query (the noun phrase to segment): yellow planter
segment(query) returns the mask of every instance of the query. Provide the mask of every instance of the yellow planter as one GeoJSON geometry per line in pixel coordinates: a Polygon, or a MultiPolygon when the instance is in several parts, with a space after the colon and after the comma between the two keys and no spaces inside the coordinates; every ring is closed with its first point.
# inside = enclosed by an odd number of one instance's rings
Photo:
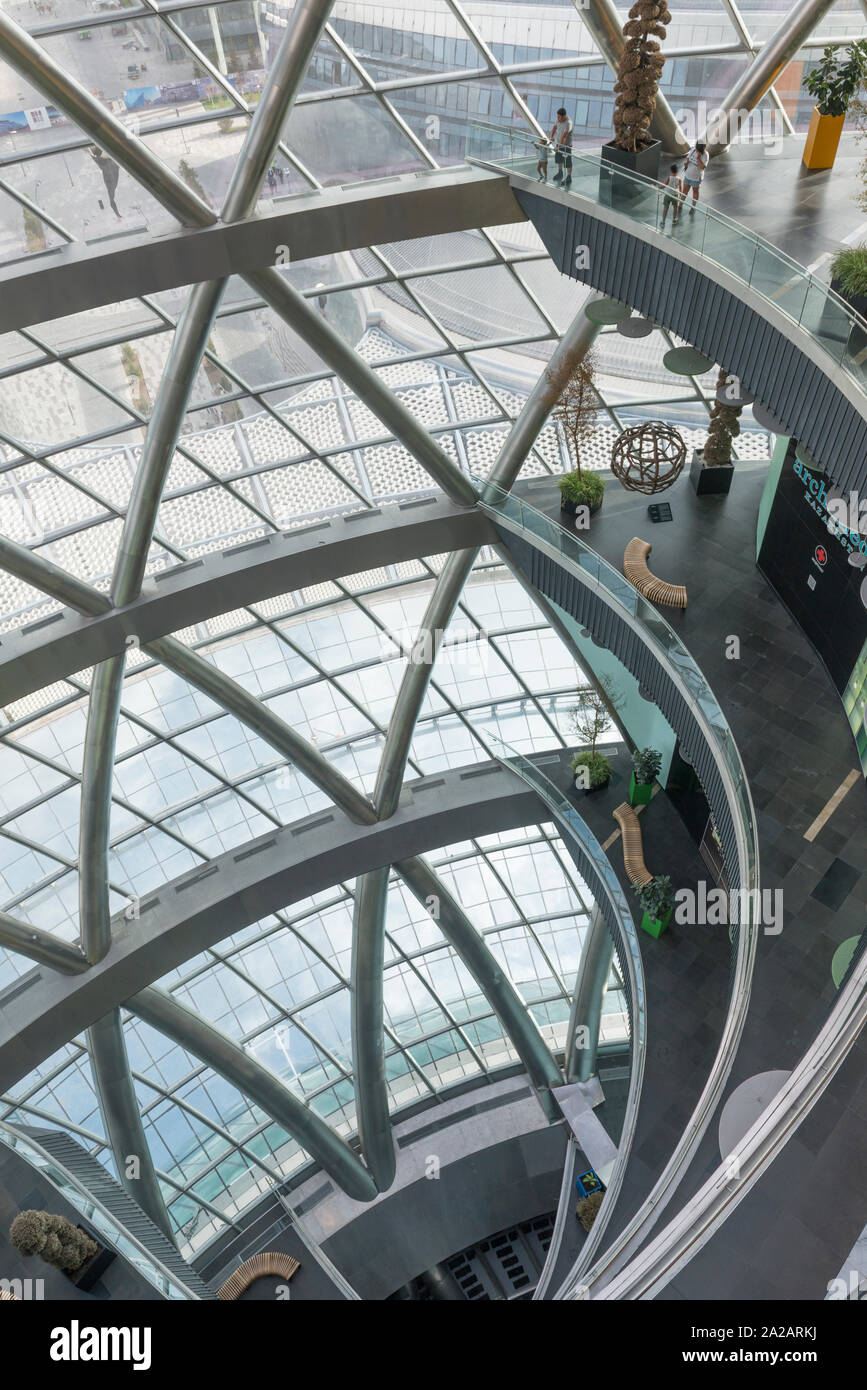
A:
{"type": "Polygon", "coordinates": [[[820,114],[818,107],[814,106],[803,156],[803,164],[810,169],[827,169],[833,166],[846,115],[836,116],[820,114]]]}

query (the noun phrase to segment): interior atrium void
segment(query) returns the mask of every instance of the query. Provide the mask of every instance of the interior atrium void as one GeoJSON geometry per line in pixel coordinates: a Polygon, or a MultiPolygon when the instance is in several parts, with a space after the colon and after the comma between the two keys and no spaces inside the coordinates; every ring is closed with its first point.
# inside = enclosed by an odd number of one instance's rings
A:
{"type": "Polygon", "coordinates": [[[696,0],[670,14],[663,0],[405,0],[0,0],[0,1298],[117,1306],[185,1301],[718,1303],[859,1301],[867,1297],[867,148],[867,4],[862,0],[696,0]]]}

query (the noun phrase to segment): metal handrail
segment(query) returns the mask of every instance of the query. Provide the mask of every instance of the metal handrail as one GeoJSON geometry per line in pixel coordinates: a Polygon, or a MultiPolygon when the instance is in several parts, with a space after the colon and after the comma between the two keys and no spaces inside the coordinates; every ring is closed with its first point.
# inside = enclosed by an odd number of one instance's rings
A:
{"type": "MultiPolygon", "coordinates": [[[[584,820],[559,789],[540,769],[537,764],[515,750],[488,728],[473,730],[489,753],[534,789],[560,827],[567,844],[575,847],[578,860],[585,858],[596,872],[611,908],[611,920],[616,924],[623,951],[617,954],[626,972],[632,1058],[629,1087],[616,1158],[599,1211],[593,1225],[593,1236],[598,1244],[605,1231],[624,1181],[627,1162],[635,1134],[645,1066],[647,1026],[645,976],[636,928],[623,890],[602,847],[584,820]]],[[[538,1286],[544,1290],[543,1279],[559,1248],[559,1240],[553,1239],[538,1286]]],[[[555,1233],[562,1237],[561,1195],[555,1233]]],[[[569,1166],[570,1156],[567,1152],[565,1167],[569,1166]]]]}
{"type": "Polygon", "coordinates": [[[858,961],[816,1039],[750,1129],[693,1198],[682,1209],[654,1240],[601,1290],[597,1297],[605,1300],[652,1299],[702,1249],[768,1169],[825,1092],[867,1022],[867,952],[858,961]]]}
{"type": "Polygon", "coordinates": [[[528,503],[479,478],[480,506],[496,521],[548,555],[582,585],[592,590],[643,642],[687,704],[714,759],[731,812],[737,851],[740,887],[747,890],[745,919],[739,922],[733,980],[727,1015],[717,1053],[697,1104],[667,1164],[648,1197],[612,1245],[592,1269],[587,1269],[601,1238],[590,1237],[557,1297],[586,1297],[594,1285],[608,1279],[641,1242],[682,1179],[706,1131],[730,1073],[745,1024],[758,939],[759,873],[758,836],[752,799],[736,745],[715,696],[696,663],[667,623],[610,564],[572,533],[528,503]]]}
{"type": "MultiPolygon", "coordinates": [[[[768,240],[704,201],[691,205],[699,217],[700,237],[682,241],[683,247],[722,267],[807,332],[815,343],[864,391],[867,386],[864,363],[867,358],[867,320],[835,291],[768,240]],[[740,272],[734,262],[731,243],[722,242],[717,257],[709,242],[708,229],[720,230],[754,252],[746,275],[740,272]],[[770,293],[757,282],[757,270],[778,263],[785,273],[770,293]],[[833,331],[824,332],[821,326],[830,310],[836,321],[833,331]],[[798,293],[796,313],[794,292],[798,293]]],[[[659,206],[667,191],[658,180],[611,163],[598,154],[572,147],[570,154],[574,172],[593,175],[578,188],[564,190],[569,197],[583,198],[609,210],[598,175],[604,172],[615,179],[618,191],[633,189],[655,199],[650,216],[640,215],[627,199],[617,199],[617,210],[641,225],[657,226],[659,206]]],[[[530,173],[527,163],[542,137],[482,122],[473,122],[469,125],[465,155],[467,162],[514,173],[530,173]],[[509,150],[508,156],[482,148],[495,143],[497,139],[509,150]]]]}
{"type": "Polygon", "coordinates": [[[70,1201],[120,1255],[136,1267],[150,1283],[168,1298],[201,1301],[199,1296],[165,1266],[160,1259],[149,1250],[139,1238],[119,1221],[117,1217],[60,1162],[29,1135],[25,1136],[6,1122],[0,1121],[0,1143],[19,1153],[48,1180],[61,1196],[70,1201]]]}

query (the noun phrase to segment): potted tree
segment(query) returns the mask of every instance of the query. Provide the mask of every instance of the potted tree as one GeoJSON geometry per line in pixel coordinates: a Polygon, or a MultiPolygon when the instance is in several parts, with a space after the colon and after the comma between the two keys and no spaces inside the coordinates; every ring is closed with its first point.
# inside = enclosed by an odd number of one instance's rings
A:
{"type": "Polygon", "coordinates": [[[604,481],[597,473],[583,472],[581,465],[582,452],[593,434],[600,401],[595,385],[596,357],[591,349],[578,359],[566,357],[557,368],[548,368],[547,380],[556,403],[553,414],[562,431],[575,468],[562,474],[558,480],[561,496],[561,510],[575,516],[579,507],[586,507],[588,516],[598,511],[601,506],[605,487],[604,481]]]}
{"type": "Polygon", "coordinates": [[[16,1216],[12,1223],[9,1234],[11,1243],[25,1258],[37,1254],[49,1264],[59,1269],[82,1290],[89,1290],[114,1258],[115,1252],[100,1246],[82,1227],[73,1224],[64,1216],[39,1210],[27,1210],[16,1216]]]}
{"type": "Polygon", "coordinates": [[[629,11],[629,18],[623,29],[625,43],[619,61],[615,86],[614,139],[603,146],[602,159],[650,178],[657,178],[662,143],[652,138],[650,131],[664,59],[658,40],[664,39],[671,14],[664,0],[638,0],[629,11]]]}
{"type": "Polygon", "coordinates": [[[848,45],[830,45],[825,48],[821,60],[805,79],[804,85],[816,103],[812,115],[802,161],[808,169],[827,169],[833,166],[848,107],[867,79],[867,40],[859,40],[848,45]]]}
{"type": "Polygon", "coordinates": [[[632,754],[633,771],[630,779],[629,802],[632,806],[648,804],[651,799],[654,782],[660,771],[662,759],[661,753],[651,747],[634,750],[632,754]]]}
{"type": "Polygon", "coordinates": [[[668,926],[674,909],[674,892],[669,875],[657,875],[645,885],[634,885],[643,910],[640,927],[658,940],[668,926]]]}
{"type": "Polygon", "coordinates": [[[613,714],[622,706],[623,700],[614,687],[610,677],[603,676],[599,678],[599,687],[589,687],[582,695],[581,702],[570,711],[571,727],[589,748],[574,754],[570,764],[577,790],[594,791],[607,785],[611,777],[611,765],[607,757],[596,749],[596,745],[600,736],[610,725],[613,714]]]}
{"type": "Polygon", "coordinates": [[[861,316],[867,318],[867,244],[854,247],[846,247],[837,252],[831,263],[831,288],[845,300],[861,316]]]}
{"type": "MultiPolygon", "coordinates": [[[[698,495],[725,494],[729,492],[734,469],[732,458],[733,441],[740,433],[739,417],[743,408],[739,405],[724,404],[717,398],[712,409],[707,437],[703,447],[695,450],[690,468],[690,481],[698,495]]],[[[717,381],[717,391],[724,390],[729,379],[725,369],[721,369],[717,381]]]]}

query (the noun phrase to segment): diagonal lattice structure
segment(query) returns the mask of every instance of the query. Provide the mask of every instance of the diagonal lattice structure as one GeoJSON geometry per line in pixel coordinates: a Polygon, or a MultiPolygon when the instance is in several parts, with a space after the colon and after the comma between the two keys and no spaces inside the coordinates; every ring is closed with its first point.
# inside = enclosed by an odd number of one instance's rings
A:
{"type": "MultiPolygon", "coordinates": [[[[442,275],[435,260],[413,262],[408,247],[372,248],[347,280],[298,285],[272,267],[250,276],[242,294],[223,281],[198,284],[177,313],[160,297],[142,300],[81,355],[34,329],[15,336],[25,393],[45,371],[74,380],[81,401],[101,417],[93,432],[55,423],[42,435],[31,411],[17,414],[23,431],[0,429],[4,480],[22,521],[1,542],[12,626],[49,616],[60,605],[90,613],[133,601],[146,575],[229,538],[242,544],[286,523],[267,488],[276,467],[314,465],[323,492],[305,512],[374,506],[381,498],[437,485],[462,506],[474,504],[470,470],[509,488],[524,465],[557,473],[568,459],[547,418],[544,385],[515,389],[482,360],[519,340],[530,353],[582,351],[595,331],[581,315],[560,322],[529,274],[547,260],[536,248],[509,251],[493,231],[482,231],[442,275]],[[338,331],[320,307],[375,281],[391,305],[420,314],[439,345],[419,352],[377,328],[338,331]],[[213,337],[250,311],[266,314],[284,380],[251,382],[214,347],[213,337]],[[461,276],[489,271],[515,293],[488,334],[467,340],[478,300],[462,305],[461,276]],[[224,516],[188,544],[179,544],[169,523],[191,497],[218,501],[224,516]],[[68,514],[46,537],[28,491],[34,472],[58,485],[54,509],[68,514]],[[120,383],[84,359],[130,338],[130,316],[136,337],[120,383]],[[101,534],[109,562],[75,548],[86,533],[101,534]],[[118,465],[128,472],[128,496],[111,494],[118,465]],[[140,357],[159,342],[162,361],[145,372],[140,357]]],[[[173,679],[205,713],[202,729],[226,716],[269,756],[276,777],[290,767],[306,807],[327,797],[360,821],[390,817],[407,774],[425,770],[412,750],[425,702],[433,697],[472,737],[464,706],[436,676],[454,619],[482,628],[466,599],[476,578],[503,572],[493,555],[466,551],[426,560],[356,591],[337,576],[330,593],[298,606],[360,612],[397,657],[407,646],[376,610],[383,589],[434,579],[416,626],[428,656],[404,662],[390,718],[372,718],[355,670],[337,676],[285,630],[286,608],[244,610],[222,627],[279,644],[283,661],[302,663],[379,742],[375,781],[364,790],[360,766],[341,773],[328,738],[304,737],[273,708],[294,682],[263,698],[214,659],[215,622],[207,632],[167,636],[73,678],[27,711],[11,710],[3,750],[23,761],[43,796],[81,791],[77,846],[55,854],[18,824],[21,808],[4,818],[5,841],[46,860],[36,893],[77,874],[80,942],[31,921],[34,883],[9,895],[0,935],[7,948],[60,970],[83,972],[109,950],[111,910],[130,890],[116,876],[118,838],[111,836],[112,807],[207,863],[194,839],[113,789],[135,740],[175,752],[187,772],[244,804],[251,832],[281,819],[227,773],[137,705],[130,675],[173,679]],[[86,696],[87,718],[80,772],[29,727],[86,696]]],[[[133,23],[169,35],[222,104],[203,114],[199,98],[169,121],[166,107],[114,112],[51,56],[67,26],[41,23],[31,39],[7,16],[0,18],[0,54],[69,118],[61,139],[27,162],[87,161],[91,141],[112,156],[137,189],[139,215],[152,229],[251,218],[276,157],[292,171],[287,187],[327,188],[292,139],[292,115],[354,100],[372,103],[409,152],[400,168],[434,169],[453,160],[445,138],[439,152],[403,102],[423,88],[495,85],[518,119],[539,133],[546,117],[519,89],[536,67],[506,62],[480,20],[454,2],[441,7],[477,64],[403,79],[379,77],[348,41],[352,8],[313,3],[270,12],[279,41],[255,95],[229,80],[225,48],[214,40],[214,59],[192,39],[182,10],[145,2],[133,23]],[[195,159],[175,168],[172,141],[219,134],[231,142],[230,173],[213,186],[195,159]],[[327,61],[338,65],[341,85],[331,89],[317,76],[327,61]]],[[[342,1079],[354,1075],[365,1169],[351,1150],[263,1066],[160,990],[128,1003],[134,1014],[209,1060],[213,1073],[243,1090],[361,1198],[389,1185],[392,1168],[382,980],[389,944],[386,904],[405,889],[422,905],[433,893],[449,907],[442,929],[542,1094],[560,1079],[550,1043],[441,875],[420,858],[338,890],[353,919],[349,988],[355,1057],[349,1067],[334,1052],[326,1061],[342,1079]]],[[[142,1084],[218,1136],[226,1130],[198,1106],[143,1078],[126,1049],[119,1006],[90,1029],[88,1041],[107,1139],[120,1175],[130,1154],[140,1161],[130,1187],[162,1227],[171,1229],[159,1187],[177,1188],[177,1179],[151,1162],[137,1098],[142,1084]]],[[[77,239],[34,195],[20,159],[6,160],[0,191],[19,210],[32,250],[77,239]]],[[[542,699],[507,648],[518,637],[505,626],[503,636],[483,634],[516,696],[554,741],[564,741],[558,711],[569,688],[542,699]]],[[[462,1047],[485,1067],[483,1043],[433,990],[432,997],[462,1047]]],[[[50,1071],[30,1080],[7,1113],[39,1114],[50,1071]]],[[[642,406],[641,391],[613,401],[600,392],[614,434],[642,406]]],[[[761,50],[739,13],[728,8],[741,54],[757,61],[761,50]]],[[[248,1142],[229,1136],[258,1172],[275,1181],[280,1171],[248,1142]]],[[[594,50],[555,61],[557,72],[599,68],[601,52],[594,50]]],[[[703,412],[714,387],[711,381],[690,384],[689,396],[703,412]]],[[[562,1002],[570,999],[561,971],[548,960],[562,1002]]],[[[198,1195],[197,1210],[219,1218],[219,1206],[198,1195]]],[[[557,856],[555,838],[541,830],[546,852],[557,856]]],[[[541,936],[524,922],[541,955],[547,955],[541,936]]],[[[289,524],[306,515],[295,499],[289,524]]],[[[219,4],[208,10],[219,36],[219,4]]],[[[187,811],[199,801],[193,780],[187,811]]],[[[413,1073],[431,1088],[423,1065],[413,1073]]],[[[488,848],[473,849],[489,865],[488,848]]]]}

